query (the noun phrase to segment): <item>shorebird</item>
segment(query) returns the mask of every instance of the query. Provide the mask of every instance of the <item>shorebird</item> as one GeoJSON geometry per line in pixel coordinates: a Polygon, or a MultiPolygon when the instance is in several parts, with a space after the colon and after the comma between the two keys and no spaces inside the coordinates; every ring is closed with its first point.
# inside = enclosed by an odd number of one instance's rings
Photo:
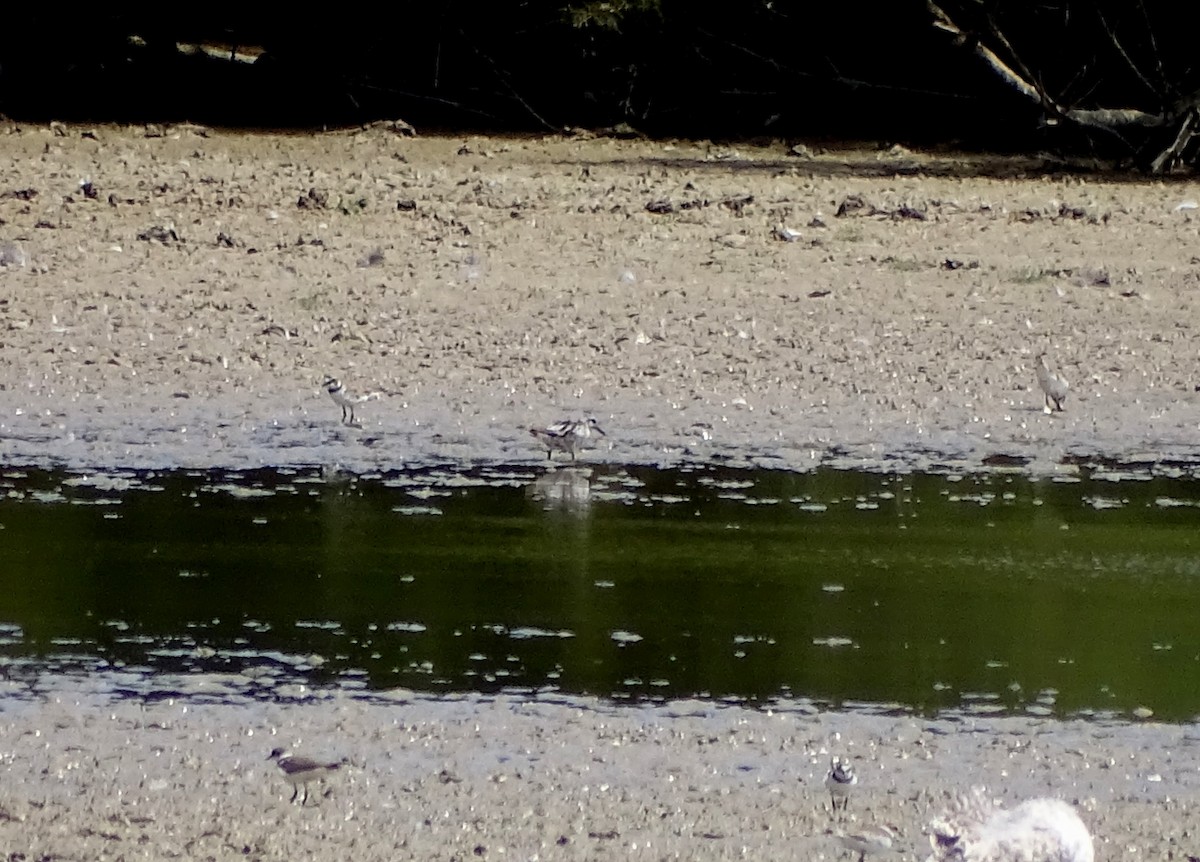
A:
{"type": "Polygon", "coordinates": [[[885,825],[870,825],[855,833],[834,832],[834,836],[844,848],[859,855],[859,862],[864,862],[866,856],[888,853],[893,850],[893,843],[897,837],[893,829],[885,825]]]}
{"type": "Polygon", "coordinates": [[[548,457],[552,459],[555,450],[568,452],[574,462],[576,455],[576,448],[580,446],[584,440],[595,434],[607,436],[593,416],[585,419],[565,419],[542,428],[530,428],[529,433],[540,441],[547,449],[548,457]]]}
{"type": "Polygon", "coordinates": [[[377,399],[380,393],[372,393],[361,396],[356,396],[350,393],[338,378],[329,376],[321,383],[330,398],[342,408],[342,423],[348,425],[356,425],[354,408],[357,404],[377,399]]]}
{"type": "Polygon", "coordinates": [[[310,782],[323,780],[325,776],[337,770],[344,765],[345,761],[319,761],[307,757],[291,755],[284,748],[274,748],[267,759],[275,761],[282,772],[286,781],[293,785],[293,793],[290,801],[294,803],[302,785],[305,790],[301,805],[307,804],[308,794],[308,786],[310,782]]]}
{"type": "Polygon", "coordinates": [[[1036,358],[1037,362],[1036,373],[1038,383],[1045,396],[1044,413],[1049,414],[1055,411],[1061,412],[1065,409],[1063,405],[1070,388],[1066,380],[1050,371],[1045,361],[1045,352],[1038,354],[1036,358]]]}
{"type": "Polygon", "coordinates": [[[831,759],[830,769],[827,773],[824,784],[830,793],[833,810],[837,812],[840,799],[843,811],[848,808],[849,798],[852,788],[857,785],[858,779],[849,763],[836,756],[831,759]]]}
{"type": "Polygon", "coordinates": [[[1074,808],[1061,800],[1050,798],[1036,798],[1025,801],[1010,809],[1005,809],[986,796],[983,788],[974,788],[970,793],[956,800],[947,813],[930,824],[930,841],[933,851],[927,862],[1039,862],[1094,862],[1094,851],[1092,838],[1074,808]]]}

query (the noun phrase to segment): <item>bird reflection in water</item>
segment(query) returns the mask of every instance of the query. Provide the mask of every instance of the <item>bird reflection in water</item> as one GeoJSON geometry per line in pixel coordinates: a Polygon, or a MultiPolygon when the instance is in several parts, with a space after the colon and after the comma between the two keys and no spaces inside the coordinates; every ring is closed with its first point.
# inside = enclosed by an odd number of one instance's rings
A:
{"type": "Polygon", "coordinates": [[[591,468],[573,467],[564,467],[546,471],[525,489],[529,498],[541,503],[544,509],[567,511],[579,513],[587,510],[591,502],[591,482],[592,472],[591,468]]]}

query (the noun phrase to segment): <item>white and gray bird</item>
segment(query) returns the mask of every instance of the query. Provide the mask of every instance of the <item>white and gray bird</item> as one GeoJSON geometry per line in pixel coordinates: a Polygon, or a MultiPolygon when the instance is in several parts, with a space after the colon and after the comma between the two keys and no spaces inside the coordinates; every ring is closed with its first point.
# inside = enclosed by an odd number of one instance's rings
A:
{"type": "Polygon", "coordinates": [[[1091,835],[1074,808],[1062,800],[1050,798],[1033,798],[1007,809],[988,797],[982,788],[973,788],[971,792],[957,798],[945,814],[931,822],[929,829],[932,852],[926,862],[1094,862],[1094,849],[1091,835]]]}
{"type": "Polygon", "coordinates": [[[356,425],[355,410],[356,405],[379,398],[379,393],[375,392],[360,396],[351,394],[337,377],[327,376],[322,385],[331,399],[342,408],[342,423],[348,425],[356,425]]]}
{"type": "Polygon", "coordinates": [[[1038,354],[1036,358],[1037,363],[1036,370],[1037,381],[1044,394],[1044,412],[1049,414],[1055,411],[1062,412],[1064,408],[1064,403],[1070,388],[1066,380],[1052,372],[1048,367],[1045,360],[1045,352],[1038,354]]]}
{"type": "Polygon", "coordinates": [[[302,756],[291,755],[284,748],[274,748],[267,759],[275,761],[287,782],[293,785],[293,794],[289,801],[295,802],[302,786],[304,793],[301,804],[307,804],[309,783],[322,780],[345,765],[346,761],[321,761],[302,756]]]}
{"type": "Polygon", "coordinates": [[[830,793],[833,810],[838,811],[840,801],[843,810],[847,809],[852,788],[858,784],[858,778],[849,763],[835,756],[832,760],[824,782],[826,788],[830,793]]]}
{"type": "Polygon", "coordinates": [[[567,419],[556,422],[543,428],[535,427],[529,429],[529,433],[543,444],[547,448],[548,457],[552,459],[555,451],[567,452],[571,456],[571,460],[575,461],[577,448],[581,447],[583,442],[594,435],[607,436],[594,417],[588,417],[584,419],[567,419]]]}

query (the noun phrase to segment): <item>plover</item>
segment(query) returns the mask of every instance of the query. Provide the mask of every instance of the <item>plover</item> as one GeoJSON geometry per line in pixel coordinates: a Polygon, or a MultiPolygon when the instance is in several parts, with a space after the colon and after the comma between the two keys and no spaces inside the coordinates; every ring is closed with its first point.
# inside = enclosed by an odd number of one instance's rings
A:
{"type": "Polygon", "coordinates": [[[1094,862],[1094,846],[1089,832],[1073,807],[1061,800],[1050,798],[1033,798],[1007,810],[988,798],[982,788],[975,789],[954,801],[947,813],[930,823],[930,841],[933,851],[927,862],[1024,862],[1028,860],[1052,860],[1056,862],[1094,862]]]}
{"type": "Polygon", "coordinates": [[[840,799],[842,809],[847,810],[851,789],[858,784],[858,779],[849,763],[835,756],[832,760],[824,782],[831,795],[832,806],[834,811],[838,810],[840,799]]]}
{"type": "Polygon", "coordinates": [[[293,785],[293,793],[290,801],[294,803],[302,786],[305,790],[301,804],[306,804],[308,797],[308,783],[321,780],[344,765],[346,761],[320,761],[306,757],[292,755],[282,748],[274,748],[267,759],[275,761],[282,772],[286,781],[293,785]]]}
{"type": "Polygon", "coordinates": [[[575,460],[577,447],[581,446],[582,442],[595,434],[607,436],[593,416],[585,419],[565,419],[542,428],[530,428],[529,433],[540,441],[547,449],[548,457],[552,459],[555,450],[567,452],[575,460]]]}
{"type": "Polygon", "coordinates": [[[1038,354],[1036,358],[1037,363],[1036,370],[1037,381],[1044,394],[1044,413],[1049,414],[1055,411],[1062,412],[1064,408],[1064,403],[1070,388],[1066,380],[1050,371],[1045,360],[1045,352],[1038,354]]]}
{"type": "Polygon", "coordinates": [[[321,383],[330,398],[342,408],[342,423],[348,425],[356,425],[355,410],[355,405],[379,398],[379,393],[371,393],[361,396],[357,396],[350,393],[338,378],[329,376],[321,383]]]}
{"type": "Polygon", "coordinates": [[[882,854],[892,851],[894,842],[897,838],[896,834],[891,827],[884,825],[870,825],[855,833],[834,832],[834,837],[844,848],[859,855],[859,862],[864,862],[866,856],[882,854]]]}

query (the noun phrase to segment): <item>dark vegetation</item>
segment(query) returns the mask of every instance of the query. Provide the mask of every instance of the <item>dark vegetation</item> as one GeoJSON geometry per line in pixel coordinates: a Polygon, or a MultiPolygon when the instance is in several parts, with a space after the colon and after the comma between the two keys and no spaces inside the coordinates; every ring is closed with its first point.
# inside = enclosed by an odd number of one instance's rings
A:
{"type": "Polygon", "coordinates": [[[229,9],[178,7],[167,14],[41,11],[33,3],[6,13],[5,39],[0,42],[0,111],[18,120],[181,121],[264,128],[346,125],[384,118],[403,118],[421,129],[535,132],[580,127],[667,136],[901,140],[994,149],[1065,149],[1160,173],[1195,162],[1200,87],[1189,6],[1158,0],[965,0],[841,3],[765,0],[712,4],[659,0],[473,2],[442,3],[229,9]]]}

